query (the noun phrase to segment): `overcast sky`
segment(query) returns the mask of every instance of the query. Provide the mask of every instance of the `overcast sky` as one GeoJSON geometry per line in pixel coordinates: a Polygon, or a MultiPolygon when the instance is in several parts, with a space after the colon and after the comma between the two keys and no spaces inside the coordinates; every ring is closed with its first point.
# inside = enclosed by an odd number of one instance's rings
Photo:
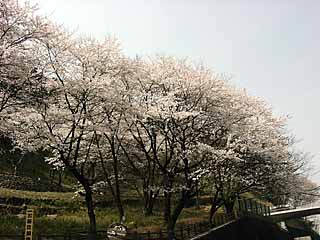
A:
{"type": "MultiPolygon", "coordinates": [[[[315,173],[320,167],[320,152],[319,148],[320,126],[319,96],[320,88],[319,78],[320,74],[320,27],[320,1],[314,0],[31,0],[32,3],[39,3],[40,12],[47,15],[52,20],[80,33],[102,39],[109,34],[117,36],[122,44],[124,52],[132,56],[137,55],[152,55],[158,53],[183,57],[188,57],[192,60],[202,63],[220,73],[225,73],[232,76],[231,82],[241,88],[246,88],[249,93],[263,98],[272,105],[277,115],[290,115],[289,128],[294,135],[301,140],[298,147],[314,155],[313,164],[315,173]]],[[[311,175],[312,179],[320,183],[320,173],[311,175]]]]}

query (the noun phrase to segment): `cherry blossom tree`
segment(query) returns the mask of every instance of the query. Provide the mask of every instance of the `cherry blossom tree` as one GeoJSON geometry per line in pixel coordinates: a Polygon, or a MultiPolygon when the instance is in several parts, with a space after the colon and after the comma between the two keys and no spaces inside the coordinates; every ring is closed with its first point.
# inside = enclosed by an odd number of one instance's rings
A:
{"type": "MultiPolygon", "coordinates": [[[[223,81],[206,69],[202,67],[197,68],[182,61],[167,57],[159,57],[147,61],[137,78],[136,91],[131,99],[131,109],[130,113],[131,119],[127,119],[129,131],[137,146],[144,155],[146,161],[145,165],[151,162],[161,180],[160,187],[165,199],[164,216],[167,227],[169,240],[174,237],[174,227],[179,216],[186,204],[196,193],[197,182],[207,173],[206,165],[208,150],[207,144],[204,143],[204,139],[208,139],[221,120],[221,111],[209,112],[208,109],[218,105],[217,109],[223,109],[222,103],[225,90],[223,81]],[[211,91],[215,93],[216,101],[207,97],[211,91]],[[172,203],[173,196],[178,196],[176,205],[172,203]]],[[[147,186],[152,190],[156,186],[147,186]]]]}
{"type": "Polygon", "coordinates": [[[248,192],[261,192],[271,184],[273,184],[279,176],[283,176],[287,172],[293,173],[298,170],[299,163],[290,158],[289,139],[285,129],[285,119],[281,118],[277,118],[273,116],[270,108],[261,100],[248,96],[244,91],[237,91],[233,97],[236,105],[228,107],[235,113],[229,117],[229,124],[224,125],[225,135],[223,144],[215,147],[220,149],[222,153],[217,160],[212,161],[209,177],[211,180],[213,191],[213,199],[210,214],[210,220],[218,207],[224,205],[228,214],[231,213],[236,199],[243,193],[248,192]]]}
{"type": "Polygon", "coordinates": [[[125,218],[125,214],[121,199],[121,191],[120,186],[123,181],[125,177],[123,172],[125,168],[122,158],[123,152],[121,147],[121,143],[122,135],[125,134],[122,127],[122,116],[124,110],[121,103],[122,100],[118,99],[119,101],[115,102],[113,106],[109,108],[105,108],[101,109],[102,115],[101,114],[102,119],[99,120],[99,127],[95,131],[95,146],[97,158],[99,160],[98,165],[97,171],[102,175],[101,181],[106,183],[111,194],[115,202],[118,209],[119,217],[120,222],[124,222],[125,218]]]}
{"type": "MultiPolygon", "coordinates": [[[[271,202],[275,205],[289,204],[293,206],[303,205],[311,203],[316,200],[319,194],[319,187],[313,182],[308,178],[309,171],[308,166],[311,158],[310,155],[296,150],[295,148],[291,148],[289,158],[291,159],[287,163],[282,165],[283,169],[282,173],[276,173],[273,175],[272,182],[266,183],[266,185],[262,192],[262,194],[267,200],[271,202]]],[[[294,139],[292,139],[290,144],[294,144],[294,139]]]]}
{"type": "MultiPolygon", "coordinates": [[[[168,228],[169,238],[173,238],[175,224],[187,201],[195,195],[198,182],[204,176],[211,178],[215,194],[211,214],[216,210],[216,206],[225,205],[227,212],[231,212],[235,201],[241,193],[252,191],[260,191],[268,184],[294,164],[289,157],[288,140],[285,130],[285,119],[274,117],[270,108],[260,99],[248,96],[245,91],[237,90],[204,68],[195,68],[173,58],[159,57],[146,63],[139,74],[135,86],[136,91],[131,99],[131,119],[126,119],[132,139],[143,154],[145,159],[143,166],[147,166],[147,163],[152,162],[161,180],[160,186],[165,198],[164,218],[168,228]],[[177,204],[173,207],[172,198],[174,194],[179,195],[177,204]]],[[[155,187],[148,186],[151,190],[155,187]]],[[[144,158],[139,156],[140,160],[144,158]]]]}
{"type": "Polygon", "coordinates": [[[3,158],[9,159],[15,169],[13,173],[17,173],[17,166],[21,163],[24,157],[29,151],[22,146],[16,146],[12,128],[9,124],[11,115],[20,109],[33,103],[35,99],[42,98],[44,93],[42,86],[44,79],[42,72],[43,66],[41,61],[38,61],[39,50],[43,45],[42,40],[54,34],[54,26],[46,19],[36,15],[36,7],[32,6],[27,3],[19,5],[18,1],[10,0],[5,0],[0,2],[0,135],[2,139],[6,139],[13,144],[11,150],[7,151],[3,158]]]}
{"type": "Polygon", "coordinates": [[[52,153],[51,163],[57,162],[57,164],[63,163],[64,167],[76,178],[85,190],[85,196],[90,222],[90,233],[94,234],[96,230],[92,186],[96,180],[95,169],[98,160],[94,146],[96,142],[96,132],[100,125],[102,109],[108,109],[115,95],[113,89],[113,83],[118,81],[119,72],[122,68],[122,58],[117,41],[110,37],[100,44],[92,39],[74,39],[62,32],[57,38],[49,38],[46,44],[47,64],[43,72],[46,77],[45,86],[47,97],[42,99],[31,106],[15,113],[15,117],[12,121],[17,130],[16,135],[22,145],[30,144],[33,148],[42,148],[52,153]]]}
{"type": "Polygon", "coordinates": [[[3,119],[6,113],[13,111],[15,107],[18,107],[29,102],[37,91],[42,78],[41,70],[41,66],[34,56],[38,46],[42,44],[41,40],[52,34],[53,26],[45,19],[40,17],[35,14],[36,8],[26,3],[25,5],[19,5],[17,1],[11,0],[5,0],[0,2],[0,91],[0,106],[1,118],[3,119]]]}

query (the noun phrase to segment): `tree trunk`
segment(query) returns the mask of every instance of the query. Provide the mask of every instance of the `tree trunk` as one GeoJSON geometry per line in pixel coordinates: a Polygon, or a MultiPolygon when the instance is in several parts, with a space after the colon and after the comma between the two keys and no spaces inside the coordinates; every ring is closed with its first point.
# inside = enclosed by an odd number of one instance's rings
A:
{"type": "MultiPolygon", "coordinates": [[[[113,198],[115,203],[118,210],[119,217],[119,221],[122,223],[125,219],[124,218],[124,210],[121,199],[119,184],[119,182],[120,181],[116,180],[116,184],[115,187],[113,186],[108,174],[104,168],[104,171],[108,186],[110,192],[113,198]],[[118,185],[117,183],[118,181],[118,185]]],[[[118,178],[117,176],[116,179],[118,178]]]]}
{"type": "Polygon", "coordinates": [[[175,224],[172,223],[174,222],[171,222],[167,224],[167,238],[168,240],[172,240],[175,239],[175,234],[174,232],[175,224]]]}
{"type": "Polygon", "coordinates": [[[63,152],[61,150],[60,155],[60,159],[62,160],[66,167],[81,184],[85,191],[85,198],[89,220],[89,234],[88,239],[91,240],[96,240],[96,221],[94,209],[95,208],[93,200],[93,195],[92,190],[90,186],[90,182],[80,173],[74,165],[70,165],[69,158],[67,160],[64,156],[63,152]]]}
{"type": "Polygon", "coordinates": [[[235,199],[231,198],[231,199],[226,200],[228,201],[224,201],[225,211],[226,209],[226,214],[229,215],[233,213],[234,203],[235,205],[235,199]]]}
{"type": "Polygon", "coordinates": [[[50,183],[53,184],[54,182],[54,170],[50,169],[49,173],[50,183]]]}
{"type": "Polygon", "coordinates": [[[209,221],[212,225],[214,215],[219,208],[220,208],[222,204],[222,200],[219,197],[219,192],[216,192],[213,199],[212,198],[211,206],[209,214],[209,221]]]}
{"type": "Polygon", "coordinates": [[[90,223],[89,228],[89,239],[91,240],[95,240],[96,238],[96,220],[94,210],[94,205],[92,196],[92,192],[90,188],[91,187],[86,187],[85,189],[86,195],[85,193],[85,197],[87,208],[90,223]]]}
{"type": "Polygon", "coordinates": [[[24,154],[22,154],[22,156],[21,154],[19,158],[16,162],[13,158],[12,163],[14,170],[14,175],[17,176],[18,170],[19,165],[21,164],[23,159],[24,159],[24,154]]]}
{"type": "Polygon", "coordinates": [[[58,186],[60,186],[61,188],[62,184],[62,173],[63,175],[62,170],[59,170],[58,177],[58,186]]]}
{"type": "Polygon", "coordinates": [[[210,210],[209,217],[209,221],[211,225],[213,222],[213,217],[216,212],[217,212],[218,208],[219,207],[215,204],[212,204],[210,210]]]}
{"type": "Polygon", "coordinates": [[[125,220],[125,218],[124,209],[122,203],[119,189],[117,189],[116,192],[117,192],[116,197],[116,204],[118,209],[119,215],[119,219],[122,224],[125,220]]]}
{"type": "Polygon", "coordinates": [[[143,192],[144,194],[144,212],[145,216],[149,216],[153,214],[153,211],[154,203],[157,198],[158,192],[154,192],[151,190],[147,190],[143,192]]]}
{"type": "Polygon", "coordinates": [[[14,165],[14,176],[17,176],[17,172],[18,166],[16,165],[14,165]]]}
{"type": "Polygon", "coordinates": [[[75,167],[69,165],[69,162],[65,161],[62,154],[61,153],[61,158],[64,162],[67,168],[75,177],[81,184],[83,187],[85,191],[85,198],[89,220],[89,240],[95,240],[96,238],[96,220],[94,210],[93,194],[89,183],[87,179],[82,175],[81,175],[75,167]]]}
{"type": "Polygon", "coordinates": [[[199,189],[199,182],[197,182],[196,185],[196,208],[199,209],[200,209],[200,201],[199,196],[200,198],[199,194],[200,196],[199,189]]]}
{"type": "Polygon", "coordinates": [[[167,225],[167,230],[168,234],[167,238],[168,240],[172,240],[175,239],[175,226],[179,216],[181,213],[189,197],[188,193],[182,193],[182,195],[174,209],[172,213],[173,214],[170,214],[167,225]]]}
{"type": "Polygon", "coordinates": [[[119,213],[119,219],[122,224],[125,220],[125,217],[124,210],[121,199],[120,187],[119,178],[118,166],[118,162],[117,158],[114,158],[114,164],[113,164],[115,179],[115,199],[116,203],[119,213]]]}
{"type": "Polygon", "coordinates": [[[164,221],[168,226],[169,222],[169,221],[171,213],[171,193],[169,192],[165,192],[164,195],[165,199],[164,206],[164,221]]]}
{"type": "Polygon", "coordinates": [[[146,216],[154,215],[153,214],[154,199],[155,200],[152,196],[150,199],[149,197],[149,200],[146,204],[144,208],[144,212],[146,216]]]}

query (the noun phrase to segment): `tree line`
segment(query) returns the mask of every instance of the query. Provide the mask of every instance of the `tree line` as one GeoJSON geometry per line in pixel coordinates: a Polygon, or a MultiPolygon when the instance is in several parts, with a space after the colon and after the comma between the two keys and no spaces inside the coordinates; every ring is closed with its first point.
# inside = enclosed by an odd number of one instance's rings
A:
{"type": "Polygon", "coordinates": [[[317,188],[302,175],[306,157],[293,149],[293,140],[286,128],[286,118],[274,116],[271,108],[265,101],[229,84],[225,77],[201,65],[194,64],[187,60],[166,56],[142,57],[129,58],[121,50],[118,40],[108,36],[104,41],[86,37],[76,37],[65,29],[36,14],[36,8],[28,4],[20,5],[15,0],[2,0],[0,6],[0,134],[7,137],[20,154],[25,152],[46,151],[47,161],[53,168],[69,171],[83,188],[90,222],[89,230],[93,237],[96,230],[94,192],[100,188],[107,188],[114,199],[119,213],[119,221],[125,220],[125,210],[122,203],[121,194],[123,186],[130,186],[138,191],[144,203],[144,214],[152,215],[154,203],[160,195],[164,198],[163,214],[168,233],[168,239],[173,239],[175,226],[180,214],[190,199],[194,198],[201,188],[210,189],[212,197],[210,221],[217,209],[224,206],[227,213],[232,212],[235,201],[245,192],[256,192],[273,201],[288,201],[303,193],[314,195],[317,188]]]}

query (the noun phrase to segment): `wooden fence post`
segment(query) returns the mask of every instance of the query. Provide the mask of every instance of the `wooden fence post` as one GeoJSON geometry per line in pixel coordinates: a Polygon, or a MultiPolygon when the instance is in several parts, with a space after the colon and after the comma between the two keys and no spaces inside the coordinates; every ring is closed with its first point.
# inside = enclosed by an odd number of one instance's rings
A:
{"type": "Polygon", "coordinates": [[[148,240],[152,239],[151,238],[151,235],[149,230],[147,233],[147,236],[148,240]]]}
{"type": "Polygon", "coordinates": [[[160,237],[160,240],[162,240],[163,239],[162,234],[162,230],[161,228],[159,233],[160,237]]]}
{"type": "Polygon", "coordinates": [[[181,239],[183,240],[184,239],[183,232],[183,228],[181,226],[180,230],[181,234],[181,239]]]}

